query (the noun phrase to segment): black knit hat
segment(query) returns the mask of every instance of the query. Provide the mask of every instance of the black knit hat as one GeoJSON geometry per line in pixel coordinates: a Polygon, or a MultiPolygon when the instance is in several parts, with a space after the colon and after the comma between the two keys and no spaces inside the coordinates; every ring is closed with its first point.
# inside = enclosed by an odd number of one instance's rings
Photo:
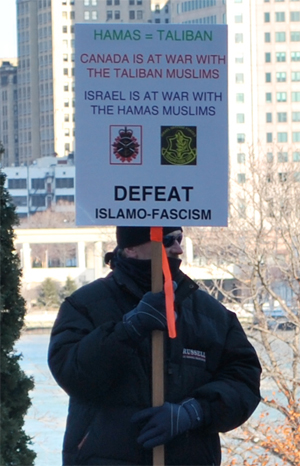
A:
{"type": "MultiPolygon", "coordinates": [[[[127,247],[137,246],[145,243],[150,241],[150,227],[117,227],[116,232],[117,243],[119,248],[123,249],[127,247]]],[[[178,230],[182,231],[182,227],[178,226],[173,227],[163,227],[163,236],[168,235],[174,231],[178,230]]]]}

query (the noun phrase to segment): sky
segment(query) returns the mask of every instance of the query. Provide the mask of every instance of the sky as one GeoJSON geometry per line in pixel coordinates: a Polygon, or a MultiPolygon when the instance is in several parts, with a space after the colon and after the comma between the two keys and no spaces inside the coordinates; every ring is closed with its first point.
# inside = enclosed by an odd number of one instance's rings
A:
{"type": "Polygon", "coordinates": [[[16,23],[16,0],[0,0],[0,58],[12,58],[17,57],[17,46],[16,23]]]}

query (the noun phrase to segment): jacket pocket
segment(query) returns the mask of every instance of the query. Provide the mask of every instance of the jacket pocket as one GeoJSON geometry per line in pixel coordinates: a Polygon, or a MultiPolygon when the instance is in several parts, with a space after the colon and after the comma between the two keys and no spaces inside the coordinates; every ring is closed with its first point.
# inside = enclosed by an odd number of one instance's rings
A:
{"type": "Polygon", "coordinates": [[[168,370],[167,397],[169,402],[179,402],[188,397],[193,395],[196,389],[207,383],[211,378],[211,374],[206,369],[205,361],[186,358],[182,358],[181,364],[169,363],[168,370]]]}

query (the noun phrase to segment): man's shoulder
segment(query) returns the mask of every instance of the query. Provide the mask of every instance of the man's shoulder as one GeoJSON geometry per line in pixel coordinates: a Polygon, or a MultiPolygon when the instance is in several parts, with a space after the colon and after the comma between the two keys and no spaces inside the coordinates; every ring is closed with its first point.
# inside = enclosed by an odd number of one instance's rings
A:
{"type": "Polygon", "coordinates": [[[228,309],[219,301],[211,295],[206,291],[202,289],[197,289],[194,293],[197,304],[201,310],[201,311],[210,316],[223,316],[230,319],[236,315],[228,309]]]}
{"type": "Polygon", "coordinates": [[[108,276],[94,280],[94,281],[84,285],[74,292],[73,291],[72,295],[67,299],[73,302],[79,303],[83,303],[86,305],[90,302],[94,302],[108,298],[112,296],[114,292],[116,286],[111,273],[108,276]]]}

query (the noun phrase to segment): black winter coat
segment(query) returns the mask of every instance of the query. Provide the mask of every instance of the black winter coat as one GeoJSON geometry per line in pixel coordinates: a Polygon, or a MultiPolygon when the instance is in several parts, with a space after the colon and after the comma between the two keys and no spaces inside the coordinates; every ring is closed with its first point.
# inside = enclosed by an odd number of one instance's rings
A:
{"type": "MultiPolygon", "coordinates": [[[[136,306],[142,296],[142,292],[130,278],[116,269],[107,277],[95,281],[74,292],[62,305],[52,331],[49,350],[49,366],[57,382],[70,396],[69,410],[63,448],[63,462],[64,466],[83,465],[152,465],[152,453],[136,443],[140,427],[130,422],[134,413],[151,405],[151,337],[138,345],[130,340],[122,325],[122,316],[136,306]]],[[[177,339],[165,338],[165,401],[180,402],[188,397],[195,397],[201,404],[205,416],[202,428],[184,433],[170,441],[165,447],[166,465],[220,465],[221,455],[218,432],[223,432],[233,429],[246,421],[260,402],[259,383],[261,368],[255,351],[249,342],[235,314],[229,311],[207,293],[200,291],[195,283],[182,273],[176,291],[177,339]]]]}

